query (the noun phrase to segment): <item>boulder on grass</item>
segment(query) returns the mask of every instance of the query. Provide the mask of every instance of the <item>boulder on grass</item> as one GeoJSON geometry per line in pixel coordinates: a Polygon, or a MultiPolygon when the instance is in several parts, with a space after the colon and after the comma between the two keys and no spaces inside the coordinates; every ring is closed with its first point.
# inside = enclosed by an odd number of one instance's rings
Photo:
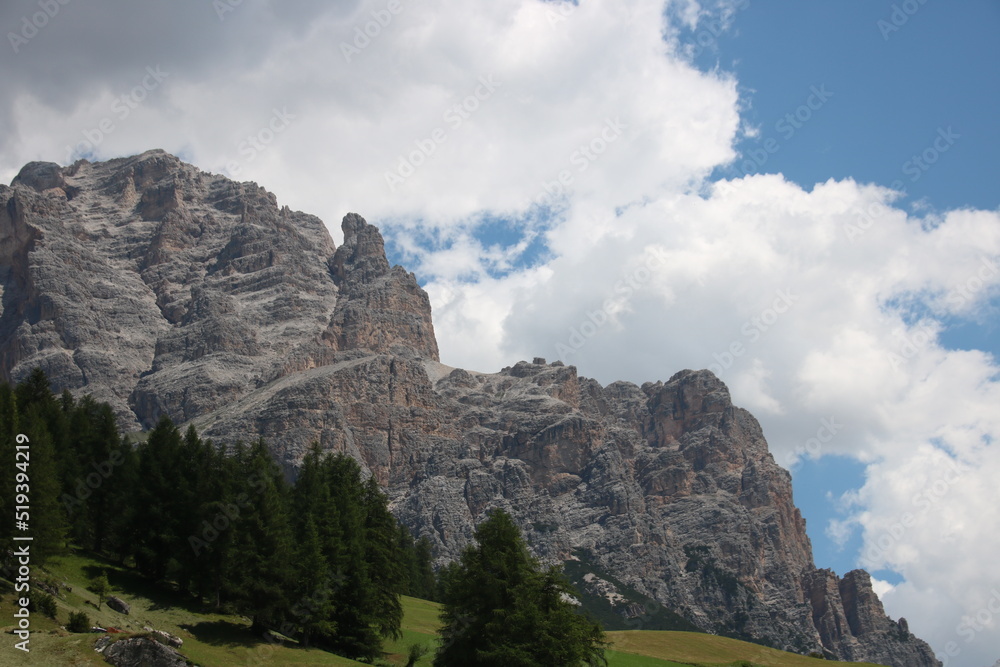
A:
{"type": "Polygon", "coordinates": [[[130,605],[129,605],[119,598],[114,596],[109,596],[106,601],[108,607],[120,613],[127,615],[130,613],[130,605]]]}
{"type": "Polygon", "coordinates": [[[103,653],[106,661],[117,667],[188,667],[188,661],[179,653],[173,649],[155,640],[145,637],[137,637],[115,642],[106,648],[103,653]]]}

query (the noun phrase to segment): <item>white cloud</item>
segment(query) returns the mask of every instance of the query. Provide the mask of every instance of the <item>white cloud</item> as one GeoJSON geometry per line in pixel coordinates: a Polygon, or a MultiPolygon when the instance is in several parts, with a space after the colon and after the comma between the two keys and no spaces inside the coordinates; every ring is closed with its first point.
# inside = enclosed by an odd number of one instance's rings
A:
{"type": "Polygon", "coordinates": [[[891,583],[872,577],[872,586],[874,591],[879,598],[884,600],[885,596],[893,591],[895,587],[891,583]]]}
{"type": "MultiPolygon", "coordinates": [[[[833,180],[807,188],[768,173],[710,185],[704,180],[713,168],[734,159],[733,141],[756,131],[742,118],[736,80],[728,74],[699,72],[675,54],[691,51],[678,41],[682,29],[714,40],[746,2],[583,0],[579,3],[516,0],[474,3],[445,0],[409,4],[386,20],[382,0],[342,3],[245,1],[221,22],[209,3],[153,16],[157,30],[149,31],[150,2],[139,11],[96,0],[86,10],[72,2],[19,58],[0,64],[7,86],[0,117],[6,127],[0,169],[8,180],[28,159],[66,160],[66,145],[77,145],[110,117],[115,128],[92,148],[98,159],[163,147],[211,171],[232,169],[277,193],[281,203],[322,216],[334,230],[347,210],[377,221],[428,282],[444,362],[489,372],[523,358],[560,356],[600,381],[664,379],[680,369],[713,367],[730,386],[735,401],[758,415],[778,462],[789,465],[814,438],[820,453],[852,456],[868,464],[866,484],[846,499],[847,516],[829,530],[841,540],[860,530],[867,550],[879,548],[873,567],[894,568],[906,581],[878,586],[888,610],[943,650],[949,640],[961,643],[962,653],[950,664],[980,667],[1000,638],[993,618],[966,644],[958,624],[989,606],[999,544],[988,519],[1000,500],[993,478],[1000,468],[997,363],[983,352],[946,350],[939,341],[948,317],[996,321],[990,306],[1000,287],[1000,213],[962,209],[918,219],[893,205],[896,193],[875,185],[833,180]],[[963,472],[897,539],[895,525],[951,461],[963,472]],[[477,222],[491,216],[520,221],[527,234],[516,248],[493,247],[477,236],[477,222]],[[142,83],[148,65],[170,74],[123,118],[114,103],[142,83]],[[519,269],[518,256],[537,235],[550,253],[534,266],[519,269]],[[564,184],[548,211],[534,208],[563,173],[564,184]],[[820,443],[824,419],[844,425],[820,443]],[[270,124],[277,114],[289,120],[278,132],[270,124]],[[422,162],[410,176],[400,161],[422,162]],[[361,49],[356,29],[371,33],[361,49]],[[389,188],[386,171],[402,178],[389,188]]],[[[20,20],[13,7],[0,10],[5,25],[20,20]]]]}

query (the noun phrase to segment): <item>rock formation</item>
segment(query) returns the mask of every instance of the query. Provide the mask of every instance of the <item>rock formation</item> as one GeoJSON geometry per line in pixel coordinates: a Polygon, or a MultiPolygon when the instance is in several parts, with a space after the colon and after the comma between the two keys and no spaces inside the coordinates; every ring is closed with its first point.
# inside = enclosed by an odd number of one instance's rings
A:
{"type": "Polygon", "coordinates": [[[388,265],[379,231],[354,213],[343,218],[344,242],[338,249],[317,217],[278,208],[274,196],[252,183],[237,183],[199,171],[158,150],[137,157],[62,167],[45,163],[28,164],[9,188],[0,186],[0,379],[17,381],[40,365],[58,390],[65,388],[111,402],[125,428],[149,427],[163,414],[194,425],[218,443],[263,437],[291,475],[311,442],[355,456],[388,491],[394,512],[415,532],[432,540],[440,563],[456,557],[487,510],[502,506],[518,520],[537,555],[549,562],[568,562],[591,594],[634,628],[695,627],[798,651],[904,667],[939,666],[928,646],[886,616],[865,572],[855,571],[842,578],[815,568],[803,519],[793,503],[790,475],[774,462],[755,417],[732,404],[726,386],[708,371],[681,371],[665,382],[601,384],[558,362],[523,361],[495,373],[477,373],[440,364],[428,299],[410,272],[388,265]]]}
{"type": "Polygon", "coordinates": [[[113,642],[102,647],[100,651],[107,662],[118,667],[188,667],[189,661],[173,649],[153,639],[144,637],[137,637],[113,642]]]}

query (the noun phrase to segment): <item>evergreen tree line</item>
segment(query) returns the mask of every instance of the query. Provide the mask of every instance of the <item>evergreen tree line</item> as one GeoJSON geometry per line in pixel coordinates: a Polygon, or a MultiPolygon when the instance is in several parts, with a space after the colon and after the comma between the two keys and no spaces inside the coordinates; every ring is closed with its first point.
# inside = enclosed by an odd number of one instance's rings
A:
{"type": "Polygon", "coordinates": [[[192,426],[183,434],[165,416],[139,445],[129,444],[118,431],[112,408],[87,396],[77,401],[67,391],[56,399],[44,374],[38,369],[15,388],[0,384],[0,541],[7,545],[18,530],[13,520],[16,497],[15,436],[22,433],[30,439],[30,529],[33,564],[40,565],[72,543],[134,568],[151,580],[169,584],[210,605],[250,616],[255,630],[271,629],[349,657],[371,660],[379,656],[383,638],[399,636],[402,613],[398,594],[436,599],[429,542],[417,540],[388,512],[387,499],[372,477],[365,479],[357,462],[345,455],[326,455],[315,443],[305,458],[295,485],[288,484],[263,441],[236,445],[228,451],[200,438],[192,426]]]}
{"type": "MultiPolygon", "coordinates": [[[[193,427],[182,434],[166,416],[135,446],[119,435],[111,406],[86,397],[76,401],[68,391],[55,398],[43,373],[38,369],[15,388],[0,384],[0,543],[9,544],[14,533],[32,535],[32,564],[39,565],[74,544],[133,568],[151,580],[171,586],[212,607],[250,616],[256,631],[272,630],[349,657],[370,661],[380,656],[383,638],[400,636],[402,613],[399,594],[441,601],[443,627],[434,666],[572,667],[604,664],[605,641],[599,624],[578,612],[572,601],[575,591],[558,568],[541,568],[509,514],[495,510],[480,526],[459,560],[443,568],[435,580],[428,540],[417,540],[388,512],[387,499],[372,477],[365,479],[357,462],[345,455],[327,455],[315,443],[304,459],[295,484],[288,484],[263,441],[236,445],[228,451],[200,438],[193,427]],[[26,472],[30,488],[30,532],[20,533],[14,521],[18,472],[26,472]],[[16,435],[25,434],[30,442],[30,464],[19,468],[15,456],[16,435]]],[[[0,566],[11,572],[10,550],[0,548],[0,566]]]]}

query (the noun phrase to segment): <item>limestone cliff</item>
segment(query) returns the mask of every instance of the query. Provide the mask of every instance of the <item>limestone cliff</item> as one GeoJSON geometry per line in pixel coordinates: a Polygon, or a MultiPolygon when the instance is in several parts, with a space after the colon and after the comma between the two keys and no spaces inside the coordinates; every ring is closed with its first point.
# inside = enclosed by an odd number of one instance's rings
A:
{"type": "Polygon", "coordinates": [[[680,371],[665,382],[600,384],[557,362],[523,361],[493,374],[446,367],[439,360],[427,295],[405,269],[388,266],[380,233],[355,213],[343,219],[344,244],[337,248],[319,219],[277,206],[274,196],[252,183],[237,183],[199,171],[158,150],[136,157],[61,167],[47,163],[29,163],[9,188],[0,186],[0,379],[16,381],[40,365],[55,385],[111,402],[125,428],[149,427],[162,414],[193,424],[218,443],[263,436],[291,475],[310,442],[357,457],[387,490],[396,516],[434,543],[439,563],[456,557],[487,510],[503,506],[518,520],[536,553],[548,562],[566,562],[588,592],[634,628],[690,627],[748,638],[791,650],[904,667],[939,666],[928,646],[886,615],[864,571],[843,577],[815,568],[803,519],[793,503],[789,473],[775,463],[755,417],[732,404],[727,387],[708,371],[680,371]]]}

